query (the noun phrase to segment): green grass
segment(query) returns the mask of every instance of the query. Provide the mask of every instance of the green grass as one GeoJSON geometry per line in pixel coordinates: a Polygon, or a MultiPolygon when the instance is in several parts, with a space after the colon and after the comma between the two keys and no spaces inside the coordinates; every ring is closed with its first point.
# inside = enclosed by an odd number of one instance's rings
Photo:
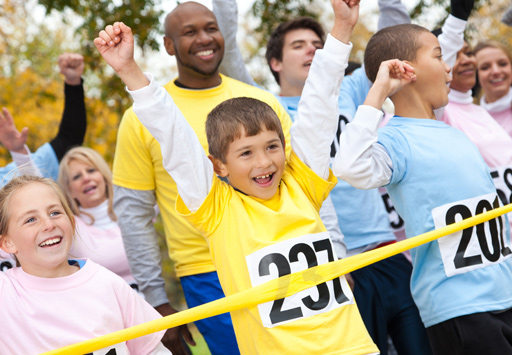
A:
{"type": "Polygon", "coordinates": [[[190,346],[190,347],[192,351],[193,355],[211,355],[211,354],[207,345],[204,339],[201,335],[196,326],[192,324],[188,324],[189,328],[196,343],[196,346],[190,346]]]}

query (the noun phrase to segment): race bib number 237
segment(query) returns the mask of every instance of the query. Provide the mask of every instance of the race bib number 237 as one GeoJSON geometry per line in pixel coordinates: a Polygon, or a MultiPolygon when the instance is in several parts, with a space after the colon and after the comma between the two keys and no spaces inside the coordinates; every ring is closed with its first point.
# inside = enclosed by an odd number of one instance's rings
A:
{"type": "MultiPolygon", "coordinates": [[[[246,257],[248,269],[253,287],[276,278],[296,272],[305,270],[318,265],[333,261],[336,259],[328,232],[322,232],[303,236],[287,240],[261,249],[246,257]]],[[[353,296],[344,276],[327,282],[317,285],[288,297],[258,305],[258,309],[264,326],[269,328],[315,315],[326,312],[345,305],[353,303],[353,296]]],[[[306,274],[313,279],[320,275],[306,274]]]]}
{"type": "MultiPolygon", "coordinates": [[[[512,255],[510,236],[506,232],[506,220],[503,215],[484,223],[477,225],[438,239],[439,246],[445,271],[448,277],[501,262],[512,255]]],[[[440,228],[487,211],[500,207],[500,202],[496,194],[485,195],[441,206],[432,210],[433,217],[436,229],[440,228]]]]}

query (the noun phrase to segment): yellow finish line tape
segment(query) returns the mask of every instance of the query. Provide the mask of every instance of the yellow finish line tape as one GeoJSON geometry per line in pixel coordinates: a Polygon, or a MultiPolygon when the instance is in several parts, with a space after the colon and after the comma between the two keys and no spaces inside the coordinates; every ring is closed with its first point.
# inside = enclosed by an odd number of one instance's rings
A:
{"type": "Polygon", "coordinates": [[[512,204],[510,204],[464,220],[420,235],[409,239],[343,259],[321,265],[272,280],[258,286],[224,298],[129,328],[44,353],[43,355],[68,354],[85,354],[142,336],[202,319],[271,301],[289,296],[301,291],[364,267],[368,265],[445,236],[482,223],[512,211],[512,204]]]}

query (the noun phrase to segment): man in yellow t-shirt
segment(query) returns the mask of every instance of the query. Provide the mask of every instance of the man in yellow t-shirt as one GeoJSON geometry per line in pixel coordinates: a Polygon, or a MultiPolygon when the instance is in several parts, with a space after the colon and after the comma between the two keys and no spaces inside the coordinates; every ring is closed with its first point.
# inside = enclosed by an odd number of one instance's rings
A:
{"type": "MultiPolygon", "coordinates": [[[[115,25],[120,34],[116,44],[111,43],[112,36],[103,31],[94,41],[105,59],[117,72],[134,98],[134,110],[143,124],[160,144],[165,169],[173,176],[180,191],[176,208],[209,239],[213,259],[224,291],[229,295],[248,289],[272,279],[334,260],[336,256],[329,235],[319,217],[319,209],[337,180],[329,169],[329,148],[337,127],[337,95],[351,48],[348,40],[358,17],[358,2],[333,1],[335,24],[323,50],[316,53],[304,91],[302,103],[292,130],[292,152],[288,160],[285,153],[286,143],[279,118],[268,104],[253,98],[239,97],[224,101],[209,113],[205,126],[210,154],[208,158],[194,131],[165,89],[157,85],[150,74],[144,75],[133,59],[126,56],[134,46],[130,28],[121,23],[115,25]]],[[[286,354],[375,355],[378,351],[365,328],[346,280],[342,277],[315,286],[283,299],[280,292],[276,289],[275,301],[244,309],[232,313],[241,354],[286,354]]],[[[310,272],[303,277],[316,277],[310,272]]]]}
{"type": "MultiPolygon", "coordinates": [[[[177,275],[181,280],[188,306],[192,307],[218,299],[224,295],[219,284],[208,246],[203,236],[175,211],[175,203],[178,191],[175,183],[163,167],[160,146],[150,133],[144,128],[131,108],[125,112],[119,130],[113,170],[114,192],[114,208],[118,217],[131,269],[147,301],[164,316],[175,312],[167,298],[161,273],[161,264],[155,231],[151,222],[154,215],[154,203],[158,204],[162,218],[169,254],[174,263],[177,275]]],[[[269,104],[275,111],[280,119],[288,142],[291,119],[272,94],[219,74],[218,67],[223,55],[224,44],[213,13],[200,4],[191,2],[180,5],[166,17],[164,43],[169,54],[176,56],[179,76],[164,86],[194,130],[206,153],[208,149],[205,131],[206,116],[218,104],[230,98],[243,96],[256,98],[269,104]]],[[[195,323],[205,338],[212,354],[239,354],[229,314],[225,314],[195,323]]],[[[162,341],[175,354],[184,354],[186,345],[180,342],[178,329],[170,329],[162,341]]],[[[186,339],[189,335],[186,327],[180,327],[186,339]]]]}

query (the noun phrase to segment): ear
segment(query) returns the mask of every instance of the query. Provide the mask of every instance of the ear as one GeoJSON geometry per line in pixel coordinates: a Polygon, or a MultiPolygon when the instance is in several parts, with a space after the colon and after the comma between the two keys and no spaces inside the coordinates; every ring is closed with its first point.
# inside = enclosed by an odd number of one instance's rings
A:
{"type": "Polygon", "coordinates": [[[164,46],[166,50],[169,55],[174,56],[175,54],[175,50],[174,46],[173,41],[172,39],[166,36],[163,37],[164,41],[164,46]]]}
{"type": "Polygon", "coordinates": [[[3,236],[0,236],[0,249],[9,254],[16,254],[17,252],[17,250],[15,246],[7,235],[3,236]]]}
{"type": "Polygon", "coordinates": [[[270,65],[271,69],[275,72],[276,72],[280,73],[278,72],[282,71],[282,62],[277,59],[278,58],[272,57],[270,61],[270,65]]]}
{"type": "Polygon", "coordinates": [[[224,163],[222,163],[222,161],[216,158],[210,154],[208,157],[211,161],[213,165],[214,169],[214,172],[218,175],[222,177],[226,177],[229,175],[226,167],[224,163]]]}

